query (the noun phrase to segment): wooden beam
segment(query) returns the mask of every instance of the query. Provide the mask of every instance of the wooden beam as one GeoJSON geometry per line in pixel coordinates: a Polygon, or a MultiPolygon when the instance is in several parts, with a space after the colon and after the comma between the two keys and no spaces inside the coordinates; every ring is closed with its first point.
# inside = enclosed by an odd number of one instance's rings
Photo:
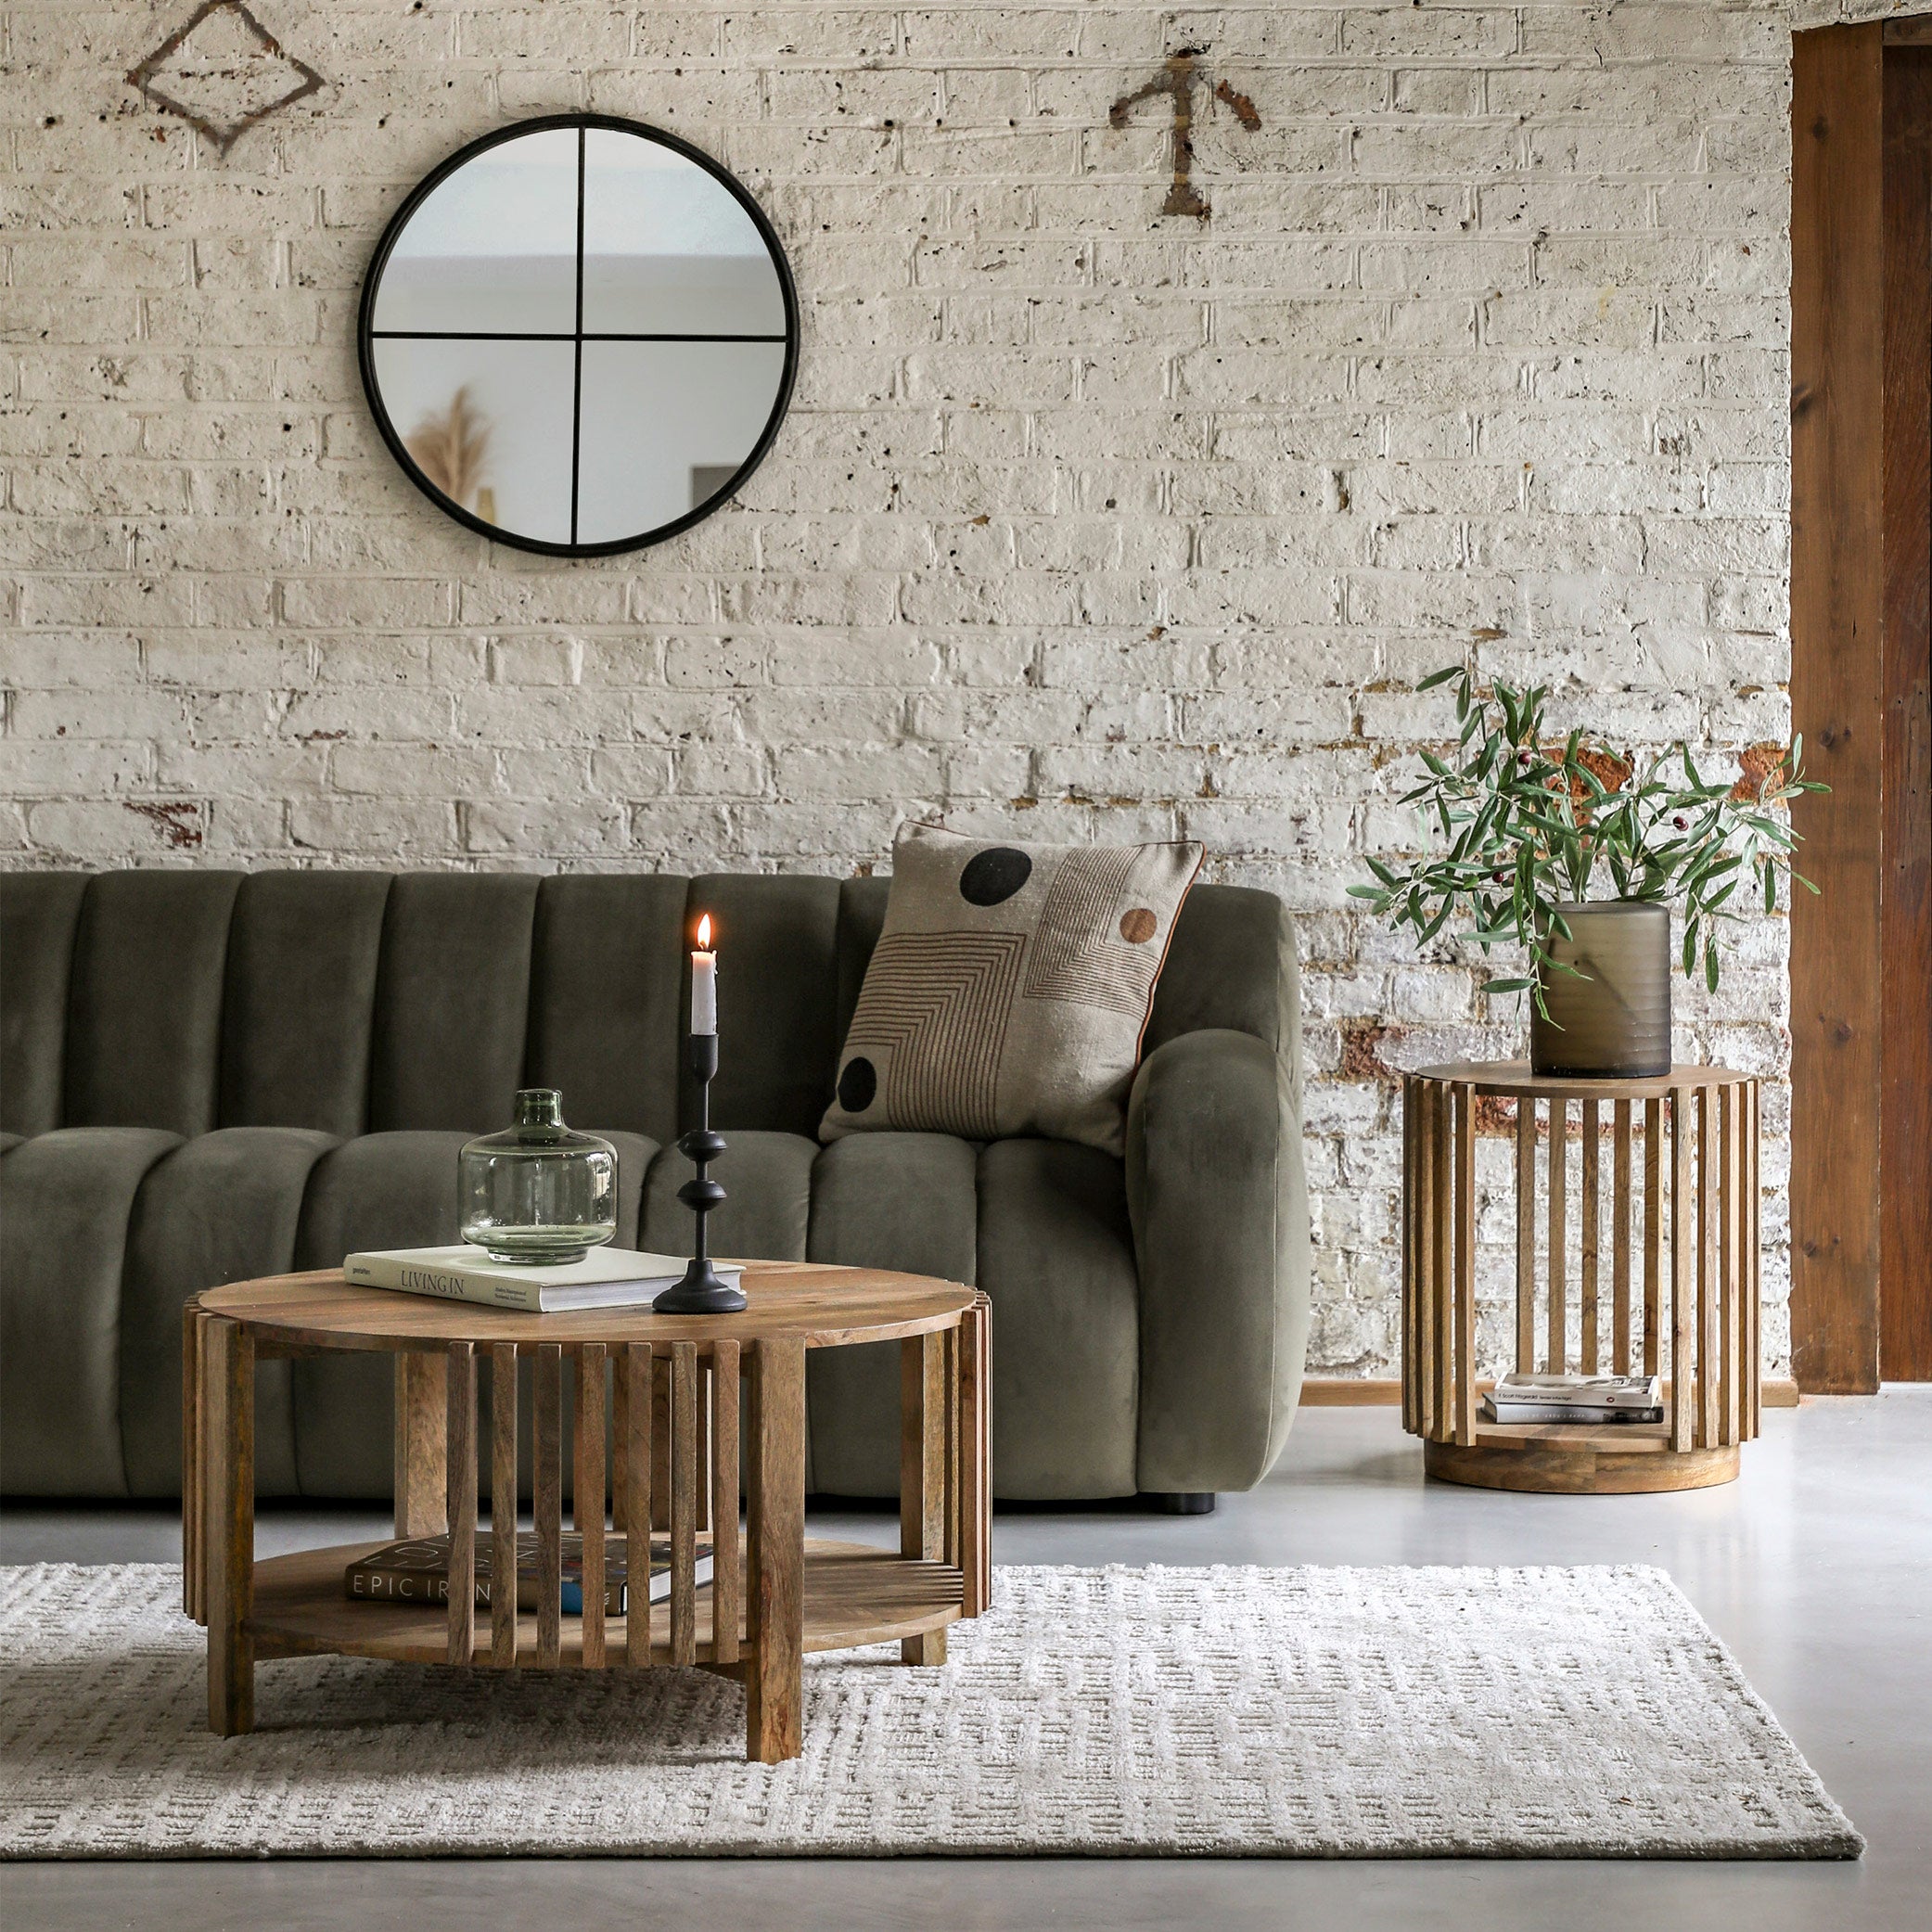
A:
{"type": "Polygon", "coordinates": [[[1889,22],[1884,64],[1883,169],[1885,275],[1885,571],[1881,894],[1883,1079],[1880,1107],[1880,1371],[1885,1380],[1932,1380],[1932,32],[1913,45],[1895,42],[1891,27],[1932,28],[1932,21],[1889,22]]]}
{"type": "Polygon", "coordinates": [[[1880,181],[1883,28],[1877,24],[1826,28],[1793,35],[1791,711],[1812,774],[1833,789],[1798,800],[1801,868],[1823,887],[1821,896],[1796,891],[1791,918],[1793,1359],[1800,1388],[1838,1393],[1877,1387],[1881,1037],[1880,832],[1884,300],[1880,181]]]}

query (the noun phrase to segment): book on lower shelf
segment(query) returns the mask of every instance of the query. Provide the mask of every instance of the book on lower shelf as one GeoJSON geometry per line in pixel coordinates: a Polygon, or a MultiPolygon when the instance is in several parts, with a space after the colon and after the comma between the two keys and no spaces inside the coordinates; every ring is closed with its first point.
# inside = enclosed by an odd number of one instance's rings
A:
{"type": "MultiPolygon", "coordinates": [[[[355,1252],[344,1257],[343,1276],[351,1285],[538,1313],[617,1307],[649,1308],[660,1293],[685,1276],[688,1263],[680,1257],[605,1247],[595,1247],[577,1261],[552,1265],[496,1262],[479,1246],[461,1244],[448,1247],[355,1252]]],[[[738,1284],[743,1269],[729,1263],[717,1263],[715,1272],[732,1286],[738,1284]]]]}
{"type": "Polygon", "coordinates": [[[1502,1377],[1483,1399],[1484,1419],[1503,1423],[1601,1426],[1653,1424],[1663,1421],[1661,1385],[1656,1375],[1622,1375],[1514,1372],[1502,1377]]]}
{"type": "MultiPolygon", "coordinates": [[[[393,1542],[365,1555],[345,1568],[345,1593],[352,1599],[436,1606],[447,1605],[450,1540],[447,1533],[393,1542]]],[[[607,1617],[625,1616],[629,1578],[629,1539],[621,1532],[608,1535],[605,1542],[605,1606],[607,1617]]],[[[582,1615],[582,1533],[567,1531],[562,1537],[561,1614],[582,1615]]],[[[538,1609],[538,1542],[533,1529],[518,1534],[517,1594],[518,1611],[533,1613],[538,1609]]],[[[655,1536],[649,1539],[647,1602],[667,1601],[672,1588],[670,1538],[655,1536]]],[[[476,1539],[474,1564],[475,1599],[478,1608],[488,1608],[492,1601],[493,1535],[480,1532],[476,1539]]],[[[710,1539],[697,1539],[694,1582],[700,1587],[711,1581],[714,1551],[710,1539]]]]}
{"type": "Polygon", "coordinates": [[[1503,1424],[1564,1425],[1580,1427],[1611,1427],[1662,1423],[1665,1416],[1661,1406],[1653,1409],[1593,1408],[1583,1405],[1555,1403],[1511,1403],[1499,1407],[1486,1395],[1482,1400],[1480,1413],[1485,1420],[1503,1424]]]}

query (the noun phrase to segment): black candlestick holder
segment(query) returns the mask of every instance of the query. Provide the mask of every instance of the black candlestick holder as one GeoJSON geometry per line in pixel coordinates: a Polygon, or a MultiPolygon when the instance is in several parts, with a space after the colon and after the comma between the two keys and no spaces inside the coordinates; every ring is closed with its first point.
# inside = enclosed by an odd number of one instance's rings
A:
{"type": "Polygon", "coordinates": [[[671,1314],[711,1314],[741,1312],[748,1304],[743,1291],[722,1278],[712,1267],[708,1251],[707,1216],[727,1197],[723,1186],[708,1177],[708,1165],[727,1151],[725,1139],[710,1128],[709,1119],[709,1089],[718,1068],[718,1038],[715,1033],[690,1036],[690,1067],[698,1083],[698,1126],[679,1138],[678,1147],[696,1166],[695,1177],[680,1188],[678,1198],[693,1210],[696,1222],[695,1253],[683,1278],[656,1299],[654,1312],[671,1314]]]}

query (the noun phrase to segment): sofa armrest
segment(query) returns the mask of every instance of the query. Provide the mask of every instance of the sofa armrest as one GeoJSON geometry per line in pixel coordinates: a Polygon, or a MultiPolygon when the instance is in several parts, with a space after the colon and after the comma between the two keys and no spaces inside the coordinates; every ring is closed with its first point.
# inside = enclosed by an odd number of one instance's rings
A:
{"type": "Polygon", "coordinates": [[[1172,1037],[1144,1060],[1131,1092],[1127,1132],[1127,1183],[1140,1288],[1140,1374],[1137,1482],[1143,1492],[1245,1491],[1267,1474],[1286,1440],[1302,1379],[1309,1322],[1311,1247],[1297,1089],[1291,1058],[1249,1033],[1209,1028],[1172,1037]]]}

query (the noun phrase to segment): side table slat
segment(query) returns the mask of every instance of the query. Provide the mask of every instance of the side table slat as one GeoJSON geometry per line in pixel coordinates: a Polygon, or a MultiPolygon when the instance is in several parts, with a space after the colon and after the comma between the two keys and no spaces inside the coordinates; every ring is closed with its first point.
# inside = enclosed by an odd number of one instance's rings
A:
{"type": "Polygon", "coordinates": [[[739,1531],[740,1468],[740,1347],[736,1341],[721,1340],[713,1345],[711,1370],[711,1443],[710,1516],[713,1542],[712,1624],[712,1660],[723,1665],[737,1661],[742,1607],[739,1531]]]}
{"type": "Polygon", "coordinates": [[[1534,1373],[1536,1347],[1535,1338],[1535,1156],[1538,1127],[1537,1103],[1532,1095],[1518,1096],[1516,1143],[1516,1369],[1521,1373],[1534,1373]]]}
{"type": "Polygon", "coordinates": [[[448,1553],[447,1574],[447,1661],[465,1666],[471,1661],[474,1644],[476,1518],[477,1515],[476,1365],[474,1345],[464,1340],[447,1345],[445,1380],[448,1553]]]}
{"type": "Polygon", "coordinates": [[[205,1431],[207,1442],[205,1522],[210,1547],[207,1604],[209,1716],[211,1729],[222,1737],[242,1734],[254,1728],[253,1640],[248,1626],[253,1605],[254,1515],[254,1345],[251,1336],[237,1323],[219,1319],[209,1323],[202,1338],[207,1363],[205,1431]]]}
{"type": "Polygon", "coordinates": [[[1453,1434],[1452,1381],[1452,1087],[1442,1082],[1431,1085],[1435,1210],[1432,1266],[1432,1320],[1437,1338],[1433,1382],[1434,1436],[1447,1441],[1453,1434]]]}
{"type": "Polygon", "coordinates": [[[1475,1418],[1474,1360],[1476,1350],[1474,1283],[1475,1277],[1476,1216],[1474,1164],[1474,1086],[1464,1084],[1454,1088],[1455,1235],[1454,1313],[1454,1438],[1465,1446],[1474,1441],[1475,1418]]]}
{"type": "Polygon", "coordinates": [[[533,1401],[533,1476],[537,1593],[537,1667],[557,1668],[561,1655],[561,1536],[562,1347],[557,1343],[541,1343],[535,1351],[533,1401]]]}
{"type": "Polygon", "coordinates": [[[1593,1375],[1599,1372],[1600,1355],[1599,1315],[1600,1164],[1599,1102],[1588,1097],[1581,1104],[1580,1233],[1580,1369],[1583,1374],[1593,1375]]]}
{"type": "MultiPolygon", "coordinates": [[[[650,1508],[653,1477],[653,1349],[649,1343],[631,1342],[624,1349],[622,1372],[626,1388],[626,1430],[621,1452],[625,1462],[626,1534],[631,1563],[641,1565],[648,1598],[648,1548],[651,1533],[650,1508]]],[[[627,1663],[633,1668],[646,1668],[651,1661],[648,1611],[627,1617],[627,1663]]]]}
{"type": "Polygon", "coordinates": [[[1553,1374],[1567,1370],[1567,1101],[1559,1095],[1550,1100],[1547,1164],[1548,1217],[1546,1367],[1553,1374]]]}
{"type": "Polygon", "coordinates": [[[749,1650],[745,1671],[748,1758],[771,1764],[798,1755],[801,1747],[802,1565],[804,1480],[804,1346],[800,1337],[761,1337],[751,1344],[751,1451],[747,1591],[749,1650]]]}
{"type": "Polygon", "coordinates": [[[1744,1294],[1748,1319],[1746,1350],[1750,1379],[1748,1434],[1755,1439],[1761,1426],[1761,1174],[1760,1171],[1761,1089],[1755,1081],[1750,1088],[1749,1162],[1746,1187],[1749,1204],[1746,1220],[1749,1256],[1744,1294]]]}
{"type": "Polygon", "coordinates": [[[1660,1374],[1663,1213],[1663,1115],[1661,1100],[1652,1099],[1644,1103],[1644,1217],[1643,1229],[1643,1372],[1647,1375],[1660,1374]]]}
{"type": "Polygon", "coordinates": [[[202,1547],[201,1476],[205,1453],[202,1439],[202,1355],[198,1327],[204,1319],[196,1301],[191,1299],[183,1308],[183,1420],[182,1443],[183,1579],[185,1614],[201,1622],[205,1558],[202,1547]]]}
{"type": "Polygon", "coordinates": [[[1430,1082],[1414,1081],[1416,1120],[1416,1185],[1419,1196],[1416,1219],[1416,1250],[1415,1320],[1419,1337],[1414,1375],[1418,1433],[1427,1438],[1434,1437],[1437,1413],[1435,1395],[1439,1329],[1437,1322],[1436,1259],[1438,1208],[1439,1200],[1435,1157],[1436,1090],[1430,1082]]]}
{"type": "Polygon", "coordinates": [[[1413,1430],[1416,1425],[1416,1081],[1402,1073],[1402,1427],[1413,1430]]]}
{"type": "Polygon", "coordinates": [[[961,1567],[961,1474],[959,1450],[959,1348],[962,1327],[957,1324],[942,1332],[945,1391],[946,1520],[942,1560],[951,1567],[961,1567]]]}
{"type": "Polygon", "coordinates": [[[610,1349],[610,1513],[612,1532],[621,1534],[627,1531],[628,1430],[629,1389],[624,1343],[617,1342],[610,1349]]]}
{"type": "Polygon", "coordinates": [[[436,1536],[447,1528],[447,1498],[445,1352],[441,1349],[400,1350],[394,1358],[394,1435],[392,1450],[395,1535],[399,1538],[436,1536]]]}
{"type": "MultiPolygon", "coordinates": [[[[929,1333],[901,1342],[901,1555],[938,1562],[943,1548],[945,1442],[944,1439],[945,1400],[942,1336],[929,1333]]],[[[902,1640],[902,1659],[909,1665],[939,1666],[946,1660],[946,1633],[941,1630],[902,1640]]]]}
{"type": "Polygon", "coordinates": [[[1692,1110],[1690,1090],[1677,1087],[1670,1096],[1670,1268],[1671,1275],[1670,1415],[1672,1450],[1683,1453],[1694,1446],[1695,1375],[1694,1345],[1695,1282],[1693,1182],[1691,1172],[1692,1110]]]}
{"type": "Polygon", "coordinates": [[[1719,1219],[1718,1184],[1720,1159],[1715,1097],[1709,1089],[1700,1089],[1697,1095],[1698,1148],[1697,1210],[1697,1286],[1698,1447],[1708,1448],[1719,1445],[1719,1356],[1717,1313],[1719,1219]]]}
{"type": "Polygon", "coordinates": [[[600,1343],[585,1343],[579,1351],[577,1363],[573,1491],[573,1522],[582,1539],[582,1662],[584,1669],[602,1669],[606,1654],[605,1436],[606,1348],[600,1343]]]}
{"type": "Polygon", "coordinates": [[[1612,1200],[1612,1373],[1622,1376],[1631,1373],[1631,1102],[1619,1099],[1613,1108],[1612,1200]]]}
{"type": "Polygon", "coordinates": [[[515,1342],[498,1342],[492,1347],[493,1414],[492,1506],[492,1662],[498,1667],[510,1668],[518,1662],[517,1574],[517,1538],[519,1481],[518,1465],[518,1350],[515,1342]]]}
{"type": "Polygon", "coordinates": [[[671,1563],[670,1615],[672,1662],[687,1666],[696,1662],[696,1539],[697,1510],[697,1454],[695,1392],[697,1371],[695,1344],[681,1341],[672,1344],[670,1398],[671,1510],[670,1515],[671,1563]]]}
{"type": "Polygon", "coordinates": [[[1720,1091],[1719,1253],[1720,1395],[1719,1407],[1720,1441],[1730,1444],[1738,1441],[1738,1348],[1737,1323],[1740,1302],[1738,1288],[1738,1190],[1735,1171],[1738,1150],[1734,1092],[1728,1089],[1720,1091]]]}
{"type": "Polygon", "coordinates": [[[988,1538],[991,1490],[988,1408],[990,1363],[990,1299],[981,1292],[971,1312],[963,1318],[958,1332],[959,1371],[959,1457],[961,1481],[959,1567],[963,1577],[963,1614],[970,1618],[981,1614],[991,1601],[988,1538]]]}

